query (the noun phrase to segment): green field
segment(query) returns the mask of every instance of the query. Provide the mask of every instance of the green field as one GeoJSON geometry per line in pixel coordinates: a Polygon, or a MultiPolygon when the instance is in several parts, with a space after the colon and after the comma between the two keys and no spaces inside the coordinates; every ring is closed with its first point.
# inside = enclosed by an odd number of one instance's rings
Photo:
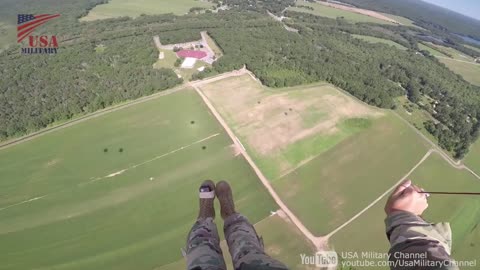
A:
{"type": "Polygon", "coordinates": [[[426,154],[428,148],[425,142],[401,120],[389,112],[387,115],[374,121],[371,127],[343,141],[336,146],[290,174],[274,182],[274,187],[293,212],[297,215],[312,232],[317,235],[325,235],[346,221],[365,207],[398,181],[426,154]]]}
{"type": "Polygon", "coordinates": [[[460,75],[467,81],[475,85],[476,85],[480,86],[480,64],[474,64],[472,61],[471,63],[458,61],[458,60],[444,58],[440,58],[439,61],[443,63],[451,70],[455,73],[460,75]]]}
{"type": "Polygon", "coordinates": [[[418,46],[420,50],[424,50],[428,51],[431,55],[436,56],[448,57],[448,56],[441,52],[430,47],[425,45],[422,43],[418,43],[418,46]]]}
{"type": "Polygon", "coordinates": [[[196,0],[178,0],[174,1],[162,0],[140,0],[135,2],[124,0],[111,0],[106,4],[98,5],[91,10],[87,16],[81,18],[81,21],[88,21],[102,19],[125,16],[136,17],[145,14],[149,15],[156,14],[173,13],[177,15],[183,15],[189,12],[192,7],[210,8],[214,5],[206,1],[196,0]]]}
{"type": "Polygon", "coordinates": [[[468,166],[478,174],[480,174],[480,140],[476,140],[478,141],[472,145],[470,151],[464,160],[465,164],[468,166]]]}
{"type": "Polygon", "coordinates": [[[233,154],[230,141],[194,91],[185,90],[97,117],[0,151],[0,243],[0,269],[153,269],[181,260],[180,248],[184,245],[185,238],[196,217],[198,209],[197,188],[201,181],[208,178],[216,180],[227,179],[231,182],[239,210],[255,223],[267,217],[276,206],[244,159],[233,154]]]}
{"type": "Polygon", "coordinates": [[[342,10],[336,8],[330,7],[320,4],[297,0],[296,4],[299,5],[308,6],[313,8],[313,10],[308,9],[300,7],[290,7],[287,9],[293,11],[309,13],[314,15],[326,17],[335,19],[341,17],[348,21],[355,22],[353,23],[360,22],[366,22],[384,24],[394,24],[389,22],[379,19],[365,15],[353,12],[342,10]]]}
{"type": "Polygon", "coordinates": [[[352,36],[359,39],[372,43],[381,43],[396,47],[396,48],[404,50],[408,49],[406,48],[400,44],[397,43],[393,41],[386,39],[374,37],[370,36],[360,35],[353,34],[352,36]]]}
{"type": "MultiPolygon", "coordinates": [[[[453,255],[456,260],[472,260],[478,257],[478,248],[474,247],[480,242],[480,228],[477,226],[480,220],[480,199],[473,197],[432,195],[429,199],[429,207],[425,213],[425,218],[432,222],[440,222],[447,221],[451,223],[453,234],[453,255]]],[[[389,245],[385,235],[385,228],[383,220],[385,216],[383,209],[387,198],[384,199],[336,234],[331,239],[332,246],[338,251],[374,251],[382,253],[387,252],[389,245]]],[[[410,177],[414,182],[428,190],[468,191],[473,192],[480,191],[480,181],[467,172],[454,169],[437,154],[433,154],[418,168],[414,172],[410,177]]]]}
{"type": "Polygon", "coordinates": [[[158,59],[156,63],[152,66],[155,68],[169,68],[173,69],[174,68],[174,64],[177,59],[176,53],[170,50],[162,50],[164,54],[164,59],[158,59]]]}
{"type": "Polygon", "coordinates": [[[176,74],[180,75],[185,81],[189,81],[192,77],[192,75],[199,72],[197,69],[203,66],[206,67],[210,67],[211,65],[206,63],[202,61],[197,61],[192,69],[184,69],[179,67],[175,67],[174,64],[175,62],[178,58],[175,52],[168,50],[163,50],[165,57],[164,59],[158,59],[157,62],[153,64],[153,68],[169,68],[174,70],[176,74]]]}
{"type": "Polygon", "coordinates": [[[333,147],[345,139],[369,127],[374,119],[381,116],[382,112],[357,101],[329,84],[323,83],[278,89],[272,89],[265,87],[247,75],[222,80],[201,86],[202,89],[230,125],[267,178],[273,181],[313,158],[333,147]]]}

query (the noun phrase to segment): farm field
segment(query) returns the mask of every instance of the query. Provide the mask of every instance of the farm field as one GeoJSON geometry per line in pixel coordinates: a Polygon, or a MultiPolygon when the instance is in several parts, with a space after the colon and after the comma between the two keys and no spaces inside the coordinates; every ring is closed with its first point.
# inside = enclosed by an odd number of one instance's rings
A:
{"type": "Polygon", "coordinates": [[[196,217],[198,209],[197,187],[205,179],[228,179],[232,185],[239,210],[255,223],[268,217],[277,207],[245,160],[235,154],[231,147],[232,143],[194,91],[187,89],[97,117],[0,151],[0,243],[0,269],[152,269],[181,260],[180,248],[185,244],[185,238],[196,217]]]}
{"type": "Polygon", "coordinates": [[[300,7],[290,7],[287,9],[293,11],[309,13],[314,15],[326,17],[335,19],[342,16],[345,20],[356,23],[357,22],[367,22],[383,24],[394,24],[389,22],[369,16],[353,12],[326,6],[321,4],[302,1],[297,0],[296,4],[306,6],[313,8],[313,10],[308,9],[300,7]]]}
{"type": "Polygon", "coordinates": [[[472,145],[470,151],[464,160],[465,164],[468,166],[478,174],[480,174],[480,140],[476,140],[478,141],[472,145]]]}
{"type": "MultiPolygon", "coordinates": [[[[447,221],[451,223],[453,235],[453,255],[456,260],[471,260],[478,257],[473,246],[480,241],[479,229],[477,225],[480,217],[480,199],[473,197],[432,195],[429,199],[429,207],[424,215],[427,220],[434,223],[447,221]]],[[[385,235],[384,219],[385,215],[383,208],[387,198],[385,197],[357,219],[332,237],[331,242],[336,251],[373,251],[381,253],[387,252],[389,245],[385,235]],[[362,228],[360,234],[358,228],[362,228]]],[[[437,154],[432,154],[422,165],[417,168],[409,178],[427,190],[471,191],[470,192],[480,191],[480,181],[466,171],[457,170],[452,167],[437,154]]]]}
{"type": "Polygon", "coordinates": [[[428,46],[424,45],[424,44],[419,42],[418,45],[419,49],[421,50],[425,50],[429,52],[431,52],[429,53],[434,56],[449,57],[443,53],[428,46]]]}
{"type": "Polygon", "coordinates": [[[136,17],[145,14],[149,15],[156,14],[173,13],[177,15],[182,15],[188,13],[191,7],[197,7],[209,9],[214,5],[206,1],[196,0],[178,0],[173,2],[166,0],[141,0],[133,2],[125,0],[110,0],[107,4],[97,5],[87,15],[79,20],[86,21],[111,18],[125,16],[136,17]]]}
{"type": "MultiPolygon", "coordinates": [[[[287,265],[291,269],[309,269],[307,265],[302,265],[300,254],[313,255],[314,253],[313,248],[306,241],[304,237],[293,224],[277,215],[276,215],[265,218],[254,225],[258,234],[262,236],[265,242],[265,251],[273,257],[277,258],[287,265]]],[[[183,259],[174,263],[155,269],[156,270],[185,270],[185,262],[183,259]]],[[[231,259],[226,242],[222,240],[221,246],[226,264],[228,270],[233,270],[231,259]]],[[[221,222],[217,221],[217,225],[221,231],[221,222]]]]}
{"type": "Polygon", "coordinates": [[[451,70],[455,73],[460,75],[467,81],[475,85],[476,85],[480,86],[480,64],[475,64],[472,62],[470,63],[466,62],[462,62],[457,60],[445,58],[440,58],[439,61],[443,63],[451,70]]]}
{"type": "Polygon", "coordinates": [[[267,178],[273,181],[323,152],[328,150],[341,141],[369,127],[373,119],[380,117],[382,112],[359,102],[328,84],[324,83],[279,89],[270,89],[263,86],[248,75],[236,76],[199,86],[217,109],[224,117],[267,178]]]}
{"type": "Polygon", "coordinates": [[[439,49],[439,51],[443,51],[446,52],[451,55],[452,58],[458,60],[468,61],[473,62],[474,60],[472,57],[465,54],[452,48],[444,46],[434,44],[430,43],[430,45],[435,47],[439,49]]]}
{"type": "Polygon", "coordinates": [[[423,140],[400,119],[391,112],[379,119],[376,119],[369,128],[343,141],[333,148],[317,157],[304,166],[274,182],[273,186],[289,207],[315,235],[324,235],[334,230],[364,208],[397,182],[419,162],[428,150],[427,143],[423,140]]]}
{"type": "Polygon", "coordinates": [[[406,50],[406,48],[400,44],[397,43],[393,41],[386,39],[369,36],[352,34],[353,37],[363,40],[367,42],[374,43],[381,43],[396,47],[396,48],[404,50],[406,50]]]}

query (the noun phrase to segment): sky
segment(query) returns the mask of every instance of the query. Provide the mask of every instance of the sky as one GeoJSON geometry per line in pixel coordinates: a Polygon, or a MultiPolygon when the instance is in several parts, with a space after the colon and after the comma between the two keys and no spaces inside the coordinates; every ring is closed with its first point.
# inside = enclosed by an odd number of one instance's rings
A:
{"type": "Polygon", "coordinates": [[[423,1],[431,3],[457,12],[479,20],[480,20],[480,1],[478,0],[423,0],[423,1]]]}

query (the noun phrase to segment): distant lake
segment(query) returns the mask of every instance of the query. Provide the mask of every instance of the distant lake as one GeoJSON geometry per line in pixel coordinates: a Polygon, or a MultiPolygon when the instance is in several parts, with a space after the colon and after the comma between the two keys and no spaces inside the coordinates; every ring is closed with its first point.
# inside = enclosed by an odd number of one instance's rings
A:
{"type": "Polygon", "coordinates": [[[462,35],[456,34],[455,35],[463,39],[464,41],[475,44],[480,45],[480,40],[474,39],[470,37],[462,35]]]}

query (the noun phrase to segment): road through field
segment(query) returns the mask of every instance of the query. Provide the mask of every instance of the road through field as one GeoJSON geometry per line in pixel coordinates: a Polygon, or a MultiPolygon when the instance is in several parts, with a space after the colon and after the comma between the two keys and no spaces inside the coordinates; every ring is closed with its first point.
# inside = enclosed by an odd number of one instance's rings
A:
{"type": "MultiPolygon", "coordinates": [[[[231,139],[238,148],[240,152],[244,157],[252,168],[262,183],[268,191],[277,204],[286,214],[308,240],[310,240],[315,247],[317,251],[322,250],[326,248],[326,242],[323,237],[317,237],[312,234],[305,226],[293,213],[281,199],[271,185],[269,181],[263,174],[245,149],[239,140],[235,135],[228,125],[212,104],[199,88],[199,85],[203,84],[203,80],[202,82],[194,82],[190,84],[197,92],[215,117],[225,130],[231,139]]],[[[244,72],[249,72],[245,70],[244,72]]]]}

